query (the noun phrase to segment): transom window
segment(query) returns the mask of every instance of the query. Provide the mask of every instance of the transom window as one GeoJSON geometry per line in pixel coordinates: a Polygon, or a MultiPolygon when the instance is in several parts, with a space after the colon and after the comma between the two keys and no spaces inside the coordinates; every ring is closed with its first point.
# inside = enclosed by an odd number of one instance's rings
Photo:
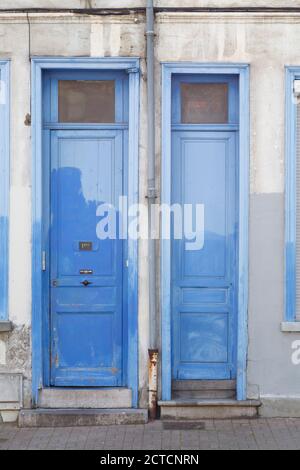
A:
{"type": "Polygon", "coordinates": [[[172,125],[187,126],[239,126],[239,110],[238,87],[239,85],[237,76],[227,75],[182,75],[179,74],[172,79],[172,95],[173,99],[172,106],[172,125]]]}
{"type": "Polygon", "coordinates": [[[228,83],[183,83],[181,85],[181,122],[188,124],[223,124],[228,123],[228,83]]]}
{"type": "Polygon", "coordinates": [[[86,80],[59,80],[58,85],[58,112],[59,122],[64,123],[115,123],[115,81],[111,80],[96,81],[86,80]]]}
{"type": "Polygon", "coordinates": [[[111,126],[120,125],[127,126],[129,119],[129,74],[124,71],[88,70],[79,70],[72,73],[67,70],[53,70],[45,72],[43,79],[45,84],[43,100],[44,104],[43,124],[46,128],[56,126],[69,128],[74,126],[78,126],[88,127],[89,125],[98,126],[111,126]]]}

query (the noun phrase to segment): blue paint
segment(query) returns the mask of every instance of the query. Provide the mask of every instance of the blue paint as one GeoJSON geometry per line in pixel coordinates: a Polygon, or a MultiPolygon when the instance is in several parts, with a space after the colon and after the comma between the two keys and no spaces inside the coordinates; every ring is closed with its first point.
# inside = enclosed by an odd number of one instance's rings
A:
{"type": "Polygon", "coordinates": [[[42,251],[44,238],[43,227],[43,176],[42,165],[43,161],[42,140],[42,67],[32,60],[32,148],[33,152],[32,159],[32,405],[36,407],[38,400],[38,393],[43,385],[43,329],[44,331],[43,318],[44,304],[43,291],[44,277],[42,273],[42,251]]]}
{"type": "MultiPolygon", "coordinates": [[[[180,130],[179,124],[176,130],[172,129],[172,204],[193,204],[194,208],[198,204],[204,204],[204,246],[198,251],[187,251],[186,246],[187,240],[173,240],[172,245],[172,349],[172,367],[174,379],[192,379],[196,380],[207,379],[234,379],[236,375],[236,332],[237,326],[236,303],[236,268],[237,264],[236,253],[238,223],[237,218],[237,205],[236,170],[238,166],[236,146],[237,132],[231,131],[203,130],[201,125],[191,126],[191,130],[180,130]],[[185,293],[187,289],[194,294],[193,301],[186,302],[185,293]],[[220,290],[223,294],[223,302],[220,303],[220,290]],[[208,289],[210,295],[204,295],[208,289]]],[[[180,89],[180,81],[187,82],[187,77],[179,76],[173,84],[174,99],[178,102],[177,114],[173,114],[173,120],[178,124],[181,118],[180,89]]],[[[237,106],[237,80],[230,79],[235,92],[229,99],[229,114],[232,119],[237,120],[237,113],[231,113],[237,106]]],[[[227,83],[227,77],[217,76],[218,82],[227,83]]],[[[213,76],[207,76],[205,80],[216,83],[213,76]]],[[[203,82],[201,77],[192,77],[194,82],[203,82]]]]}
{"type": "MultiPolygon", "coordinates": [[[[162,366],[161,377],[162,387],[162,399],[166,401],[171,400],[172,366],[171,356],[172,352],[171,345],[171,241],[166,239],[162,239],[161,244],[161,320],[162,324],[161,331],[162,342],[161,346],[162,366]]],[[[171,105],[172,95],[171,91],[172,75],[172,66],[163,65],[162,70],[162,165],[161,188],[161,203],[171,206],[171,105]]]]}
{"type": "Polygon", "coordinates": [[[237,399],[241,401],[247,399],[247,365],[248,343],[248,294],[249,272],[249,206],[250,184],[250,71],[249,66],[240,66],[239,81],[239,112],[240,118],[239,141],[239,241],[238,289],[238,323],[237,366],[237,399]]]}
{"type": "MultiPolygon", "coordinates": [[[[248,223],[249,201],[249,69],[248,65],[232,64],[218,64],[164,63],[162,74],[163,81],[162,110],[163,135],[162,162],[162,202],[170,205],[171,199],[172,178],[171,159],[171,127],[172,123],[171,98],[172,80],[180,75],[192,74],[196,77],[208,75],[235,75],[239,81],[239,137],[237,137],[237,153],[239,160],[238,175],[237,179],[239,199],[238,212],[239,227],[238,248],[238,266],[236,270],[237,304],[237,352],[236,357],[237,393],[239,401],[245,399],[246,395],[247,330],[248,290],[248,223]]],[[[171,330],[172,319],[171,312],[171,287],[172,283],[171,270],[171,243],[163,239],[161,248],[162,252],[161,264],[162,296],[161,312],[162,318],[162,396],[163,400],[171,400],[172,341],[171,330]]],[[[220,310],[219,316],[215,318],[215,331],[223,332],[219,337],[225,338],[224,323],[221,316],[225,313],[220,310]]],[[[225,353],[220,342],[218,350],[219,358],[225,353]]],[[[205,322],[200,311],[198,323],[205,322]]],[[[203,359],[206,352],[202,351],[199,358],[203,359]]],[[[194,298],[199,298],[199,294],[194,294],[194,298]]],[[[215,296],[215,301],[221,296],[215,296]]],[[[186,310],[191,311],[189,305],[186,310]]],[[[205,129],[212,131],[217,129],[205,129]]],[[[220,128],[220,132],[225,130],[220,128]]],[[[198,338],[200,342],[203,338],[198,338]]],[[[187,376],[186,379],[194,375],[187,376]]]]}
{"type": "MultiPolygon", "coordinates": [[[[129,91],[128,106],[124,104],[124,109],[128,108],[130,117],[128,131],[122,123],[117,124],[115,131],[119,130],[123,131],[122,145],[128,149],[128,164],[124,161],[124,172],[128,172],[123,182],[124,186],[128,188],[128,201],[137,201],[138,189],[138,132],[139,110],[139,59],[115,58],[100,59],[82,58],[59,59],[55,58],[37,58],[32,60],[32,86],[33,168],[33,272],[32,278],[33,306],[33,333],[32,337],[33,351],[33,381],[32,385],[33,405],[37,405],[38,391],[42,386],[48,386],[50,369],[46,367],[42,357],[47,357],[49,346],[45,337],[45,329],[47,322],[45,308],[49,300],[45,286],[49,285],[49,272],[42,273],[42,252],[49,244],[48,230],[46,220],[50,213],[50,202],[47,198],[47,189],[45,189],[45,173],[50,172],[50,168],[42,165],[45,155],[49,155],[50,150],[48,145],[50,133],[58,129],[57,123],[50,124],[42,120],[43,90],[43,75],[51,70],[66,72],[76,70],[81,74],[81,70],[108,73],[115,71],[124,71],[128,73],[129,91]]],[[[124,320],[124,326],[128,327],[121,340],[128,343],[128,354],[119,361],[124,372],[123,377],[127,376],[127,386],[133,390],[133,406],[138,407],[138,375],[137,342],[138,329],[137,310],[138,273],[137,262],[138,245],[136,241],[130,241],[124,249],[124,254],[128,259],[128,274],[123,282],[124,302],[126,310],[130,311],[130,318],[124,320]],[[134,292],[130,291],[133,286],[134,292]]],[[[90,126],[93,131],[112,131],[111,126],[90,126]]],[[[81,126],[72,125],[64,127],[66,131],[78,131],[81,126]]],[[[109,301],[111,293],[102,291],[104,301],[109,301]]],[[[88,293],[94,291],[87,288],[88,293]]]]}
{"type": "MultiPolygon", "coordinates": [[[[132,399],[133,407],[137,408],[139,399],[138,394],[138,293],[139,289],[138,280],[138,242],[129,238],[127,246],[128,274],[127,291],[128,319],[128,356],[127,369],[128,385],[132,390],[132,399]]],[[[126,169],[128,188],[127,187],[128,205],[131,206],[137,204],[139,200],[139,126],[140,118],[139,114],[140,106],[140,85],[139,62],[133,63],[129,73],[129,125],[128,136],[125,135],[125,144],[128,148],[128,166],[126,169]]]]}
{"type": "Polygon", "coordinates": [[[296,103],[294,99],[294,80],[300,79],[300,67],[287,67],[286,70],[286,162],[285,185],[285,193],[286,197],[285,202],[285,290],[285,321],[293,323],[296,319],[296,189],[296,156],[297,143],[296,139],[297,111],[296,103]]]}
{"type": "MultiPolygon", "coordinates": [[[[51,318],[49,308],[51,303],[49,283],[50,277],[50,235],[51,212],[50,189],[51,161],[51,129],[44,129],[42,134],[43,150],[42,202],[43,204],[42,211],[43,215],[42,232],[42,244],[43,250],[46,254],[46,270],[43,275],[42,284],[43,293],[42,300],[42,313],[43,329],[42,327],[43,366],[42,370],[43,374],[43,378],[42,382],[43,386],[50,387],[50,353],[51,349],[50,342],[51,318]]],[[[45,105],[44,110],[48,109],[45,105]]]]}
{"type": "Polygon", "coordinates": [[[0,61],[0,78],[1,82],[0,99],[0,149],[0,257],[1,261],[0,266],[0,320],[8,320],[8,240],[9,218],[9,164],[10,142],[9,118],[10,114],[10,65],[9,61],[0,61]]]}
{"type": "Polygon", "coordinates": [[[121,386],[126,384],[126,379],[123,375],[123,354],[126,355],[126,344],[123,344],[123,309],[123,241],[118,238],[101,240],[97,237],[96,227],[103,217],[97,217],[97,209],[102,204],[111,204],[118,208],[118,200],[123,194],[123,138],[122,131],[77,131],[63,130],[53,132],[51,138],[51,221],[50,234],[51,270],[50,274],[51,296],[51,386],[121,386]],[[89,251],[81,250],[80,246],[82,242],[89,243],[89,251]],[[91,270],[92,274],[81,274],[81,270],[91,270]],[[91,283],[87,288],[81,284],[86,280],[91,283]]]}

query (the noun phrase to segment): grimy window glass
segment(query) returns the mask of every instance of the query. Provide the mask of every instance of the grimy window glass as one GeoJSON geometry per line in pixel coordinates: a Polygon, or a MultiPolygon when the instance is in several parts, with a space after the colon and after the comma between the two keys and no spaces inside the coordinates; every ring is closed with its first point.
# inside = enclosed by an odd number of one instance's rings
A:
{"type": "Polygon", "coordinates": [[[228,123],[228,84],[224,83],[181,83],[181,122],[187,124],[224,124],[228,123]]]}
{"type": "Polygon", "coordinates": [[[68,80],[60,80],[58,86],[58,106],[59,122],[68,123],[115,123],[115,81],[102,81],[68,80]]]}

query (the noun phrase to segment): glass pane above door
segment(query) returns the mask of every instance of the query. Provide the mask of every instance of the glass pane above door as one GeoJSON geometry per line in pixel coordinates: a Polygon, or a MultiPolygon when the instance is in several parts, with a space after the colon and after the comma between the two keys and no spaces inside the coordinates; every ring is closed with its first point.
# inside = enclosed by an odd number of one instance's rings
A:
{"type": "Polygon", "coordinates": [[[115,80],[94,81],[90,80],[59,80],[58,85],[58,110],[59,122],[64,123],[115,123],[115,80]]]}
{"type": "Polygon", "coordinates": [[[228,99],[228,83],[181,83],[181,122],[185,124],[226,124],[229,122],[228,99]]]}

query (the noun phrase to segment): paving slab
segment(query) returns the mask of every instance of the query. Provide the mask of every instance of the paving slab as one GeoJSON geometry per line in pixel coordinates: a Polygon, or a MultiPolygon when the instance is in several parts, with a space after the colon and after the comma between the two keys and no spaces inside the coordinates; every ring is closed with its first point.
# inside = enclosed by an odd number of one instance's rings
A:
{"type": "Polygon", "coordinates": [[[0,450],[16,450],[20,449],[29,450],[84,449],[105,450],[169,450],[170,452],[178,450],[263,450],[300,450],[300,419],[291,419],[279,418],[275,419],[227,420],[200,420],[198,428],[193,422],[190,430],[186,429],[186,425],[178,426],[179,429],[165,429],[163,421],[158,421],[146,424],[132,425],[113,425],[77,427],[38,427],[26,429],[21,429],[11,424],[0,424],[0,450]]]}

